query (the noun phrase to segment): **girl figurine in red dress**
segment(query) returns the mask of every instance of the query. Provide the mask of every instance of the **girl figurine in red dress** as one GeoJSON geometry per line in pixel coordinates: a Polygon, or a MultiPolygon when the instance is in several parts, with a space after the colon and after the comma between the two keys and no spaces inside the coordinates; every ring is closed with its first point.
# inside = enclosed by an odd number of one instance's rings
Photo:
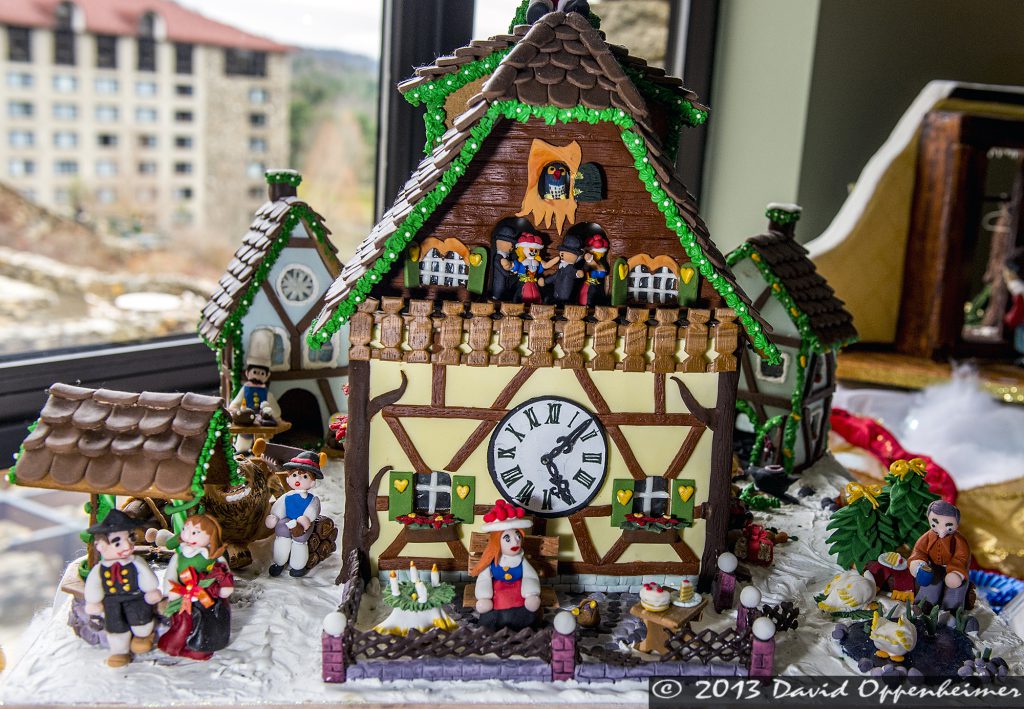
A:
{"type": "Polygon", "coordinates": [[[539,575],[526,559],[522,543],[525,529],[532,527],[532,521],[525,517],[525,510],[499,499],[492,510],[485,515],[481,530],[491,535],[480,560],[471,573],[477,579],[475,588],[476,606],[482,626],[492,629],[507,627],[512,630],[520,630],[536,623],[541,603],[539,575]]]}

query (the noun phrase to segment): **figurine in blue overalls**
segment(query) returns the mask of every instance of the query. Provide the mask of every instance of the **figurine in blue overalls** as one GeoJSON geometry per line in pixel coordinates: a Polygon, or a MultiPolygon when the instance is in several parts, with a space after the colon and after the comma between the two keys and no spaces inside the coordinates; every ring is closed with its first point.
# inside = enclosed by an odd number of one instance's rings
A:
{"type": "MultiPolygon", "coordinates": [[[[269,389],[271,370],[270,356],[257,347],[253,347],[246,359],[246,365],[243,372],[245,379],[235,396],[227,406],[233,424],[241,426],[263,426],[272,427],[277,425],[281,412],[275,396],[269,389]]],[[[240,434],[235,437],[234,443],[236,451],[243,453],[251,450],[254,439],[252,434],[240,434]]],[[[250,342],[251,346],[258,343],[250,342]]]]}
{"type": "Polygon", "coordinates": [[[274,530],[276,536],[273,547],[273,563],[269,569],[269,574],[275,577],[281,574],[286,566],[290,567],[289,574],[293,577],[300,577],[308,574],[307,563],[309,558],[308,541],[321,507],[319,498],[309,492],[323,477],[322,468],[326,463],[326,454],[313,451],[304,451],[284,465],[285,486],[289,490],[274,502],[266,519],[266,526],[274,530]]]}

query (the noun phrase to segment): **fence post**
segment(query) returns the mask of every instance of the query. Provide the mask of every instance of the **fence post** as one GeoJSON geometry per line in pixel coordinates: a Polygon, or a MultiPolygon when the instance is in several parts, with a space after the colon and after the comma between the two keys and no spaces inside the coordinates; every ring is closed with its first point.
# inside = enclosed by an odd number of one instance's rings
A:
{"type": "Polygon", "coordinates": [[[551,637],[551,659],[552,681],[557,681],[573,679],[575,675],[577,659],[576,640],[577,620],[569,611],[563,611],[555,615],[551,637]]]}
{"type": "Polygon", "coordinates": [[[776,628],[774,622],[766,617],[758,617],[752,624],[753,635],[751,657],[749,672],[749,677],[771,677],[773,673],[776,628]]]}
{"type": "Polygon", "coordinates": [[[717,559],[718,571],[713,582],[712,589],[714,608],[719,613],[726,609],[731,609],[734,604],[736,578],[735,574],[738,564],[738,558],[730,552],[723,552],[717,559]]]}
{"type": "Polygon", "coordinates": [[[755,586],[747,586],[740,592],[740,606],[737,613],[737,630],[744,631],[751,623],[754,619],[757,607],[761,601],[761,593],[755,586]]]}
{"type": "Polygon", "coordinates": [[[344,631],[348,621],[341,612],[335,611],[326,615],[323,623],[322,640],[322,680],[327,683],[344,683],[346,679],[346,672],[344,642],[344,631]]]}

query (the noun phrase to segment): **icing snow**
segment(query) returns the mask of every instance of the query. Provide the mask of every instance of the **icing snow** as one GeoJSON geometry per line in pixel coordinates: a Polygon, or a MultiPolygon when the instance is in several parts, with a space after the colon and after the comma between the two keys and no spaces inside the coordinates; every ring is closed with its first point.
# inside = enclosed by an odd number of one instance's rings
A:
{"type": "MultiPolygon", "coordinates": [[[[569,703],[646,704],[647,681],[628,681],[601,684],[528,682],[512,684],[499,681],[453,682],[358,680],[333,686],[320,681],[321,626],[326,615],[335,610],[341,591],[334,583],[340,557],[336,556],[301,579],[267,577],[269,543],[254,546],[254,565],[238,573],[236,591],[232,599],[232,643],[207,662],[195,662],[151,652],[124,668],[114,669],[105,666],[106,651],[86,645],[65,625],[71,598],[58,592],[53,608],[36,616],[0,681],[0,703],[110,703],[166,705],[296,703],[425,703],[476,702],[507,703],[513,695],[518,703],[542,705],[569,703]]],[[[780,634],[775,666],[781,675],[856,675],[856,668],[831,637],[834,621],[816,609],[813,598],[839,570],[826,547],[828,513],[820,509],[819,498],[836,494],[847,479],[846,471],[830,457],[805,472],[801,481],[816,488],[816,495],[758,516],[758,521],[785,531],[799,538],[777,548],[773,568],[751,567],[754,582],[766,603],[794,600],[801,609],[798,629],[780,634]]],[[[980,639],[1010,663],[1012,674],[1020,671],[1024,655],[1019,638],[983,604],[979,602],[980,639]]],[[[339,520],[343,503],[340,462],[330,462],[325,483],[317,489],[327,513],[339,520]]],[[[735,610],[719,615],[709,608],[701,624],[721,629],[734,623],[735,610]]]]}

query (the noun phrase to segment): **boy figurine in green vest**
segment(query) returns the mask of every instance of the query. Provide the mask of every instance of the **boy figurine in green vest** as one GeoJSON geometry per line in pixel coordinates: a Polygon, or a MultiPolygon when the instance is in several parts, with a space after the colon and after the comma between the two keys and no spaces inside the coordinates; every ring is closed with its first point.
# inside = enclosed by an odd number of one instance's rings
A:
{"type": "Polygon", "coordinates": [[[320,499],[309,492],[323,477],[322,468],[326,463],[326,454],[313,451],[304,451],[284,465],[285,482],[288,492],[276,499],[265,522],[267,527],[274,530],[276,536],[273,547],[273,563],[268,570],[272,577],[280,576],[286,566],[290,566],[289,575],[293,577],[302,577],[308,573],[307,564],[309,557],[308,541],[312,532],[313,525],[320,513],[320,499]]]}
{"type": "Polygon", "coordinates": [[[89,527],[87,531],[93,536],[93,544],[101,559],[90,571],[85,582],[85,611],[93,615],[103,615],[110,654],[106,663],[112,667],[121,667],[131,663],[133,654],[146,653],[153,648],[155,623],[153,608],[162,598],[157,577],[143,558],[135,556],[132,532],[139,524],[119,509],[111,509],[102,521],[89,527]]]}

